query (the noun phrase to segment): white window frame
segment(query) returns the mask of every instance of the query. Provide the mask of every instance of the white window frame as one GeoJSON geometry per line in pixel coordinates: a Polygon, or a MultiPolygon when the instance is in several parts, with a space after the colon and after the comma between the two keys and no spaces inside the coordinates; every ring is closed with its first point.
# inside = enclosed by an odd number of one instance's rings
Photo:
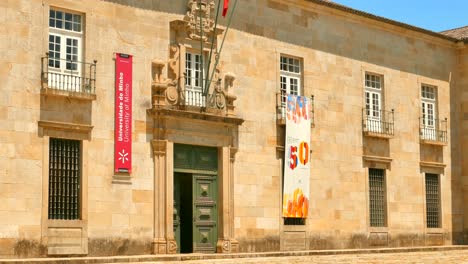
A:
{"type": "Polygon", "coordinates": [[[280,85],[281,107],[282,112],[281,114],[284,119],[285,115],[285,111],[286,107],[287,95],[291,94],[296,95],[302,95],[302,82],[303,64],[300,58],[284,55],[280,55],[280,85]]]}
{"type": "Polygon", "coordinates": [[[421,113],[422,131],[421,135],[423,139],[433,140],[437,140],[437,96],[437,87],[429,85],[423,84],[421,86],[421,113]]]}
{"type": "Polygon", "coordinates": [[[367,123],[366,126],[368,131],[375,132],[382,132],[382,125],[381,127],[383,104],[383,76],[377,74],[366,72],[364,81],[365,93],[365,107],[366,119],[367,123]]]}
{"type": "Polygon", "coordinates": [[[49,87],[55,86],[57,82],[61,82],[63,84],[59,87],[67,90],[73,90],[78,87],[81,87],[81,80],[83,69],[83,54],[84,16],[78,13],[67,11],[57,8],[51,7],[49,13],[49,23],[48,46],[49,54],[48,69],[50,73],[48,77],[49,87]],[[67,51],[70,51],[67,46],[67,41],[72,41],[76,42],[76,54],[72,51],[71,56],[76,57],[76,62],[71,63],[76,67],[69,68],[66,66],[71,65],[67,60],[67,51]],[[59,50],[59,67],[52,67],[50,64],[54,57],[51,53],[51,44],[54,45],[54,51],[58,44],[59,50]],[[62,13],[62,19],[60,22],[62,26],[61,28],[51,25],[53,21],[58,22],[50,16],[54,13],[62,13]],[[60,37],[60,41],[52,43],[50,41],[50,36],[60,37]],[[70,25],[72,30],[66,29],[65,28],[65,24],[70,25]],[[73,20],[64,20],[68,15],[73,20]],[[79,17],[79,21],[73,22],[76,17],[79,17]],[[73,29],[77,25],[79,30],[73,30],[73,29]],[[62,78],[70,78],[65,81],[62,78]],[[77,76],[75,77],[64,77],[66,76],[77,76]]]}
{"type": "MultiPolygon", "coordinates": [[[[186,105],[202,107],[206,107],[206,96],[203,95],[203,89],[202,91],[203,83],[201,82],[206,82],[206,78],[205,66],[202,70],[201,60],[202,58],[199,52],[187,51],[185,53],[185,91],[185,101],[186,105]]],[[[206,58],[204,56],[202,61],[207,62],[206,58]]]]}

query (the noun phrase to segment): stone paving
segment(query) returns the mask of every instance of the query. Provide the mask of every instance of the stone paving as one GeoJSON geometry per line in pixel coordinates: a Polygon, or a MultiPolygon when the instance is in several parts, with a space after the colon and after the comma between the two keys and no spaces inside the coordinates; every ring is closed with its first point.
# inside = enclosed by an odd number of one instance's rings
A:
{"type": "Polygon", "coordinates": [[[436,246],[432,247],[380,248],[372,249],[317,250],[305,251],[292,251],[253,253],[223,254],[190,254],[156,255],[118,256],[98,257],[38,258],[8,259],[0,259],[0,264],[102,264],[130,263],[139,264],[210,264],[290,264],[310,263],[313,264],[339,264],[356,263],[360,264],[369,263],[379,264],[426,263],[433,264],[437,263],[450,264],[468,263],[468,246],[436,246]]]}
{"type": "Polygon", "coordinates": [[[468,250],[453,250],[449,251],[421,252],[389,253],[367,254],[353,254],[331,255],[298,256],[276,257],[245,258],[239,259],[226,259],[200,260],[168,262],[138,262],[138,264],[167,264],[172,263],[195,264],[211,264],[215,263],[224,264],[294,264],[336,264],[354,263],[391,264],[411,263],[432,264],[457,264],[468,263],[468,250]]]}

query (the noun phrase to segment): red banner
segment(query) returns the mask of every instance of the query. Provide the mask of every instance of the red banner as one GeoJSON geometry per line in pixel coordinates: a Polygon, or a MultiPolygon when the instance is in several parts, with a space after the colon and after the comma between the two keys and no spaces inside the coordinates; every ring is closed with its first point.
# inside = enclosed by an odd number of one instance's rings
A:
{"type": "Polygon", "coordinates": [[[132,153],[132,55],[121,54],[117,53],[115,61],[115,149],[114,156],[115,172],[120,172],[131,173],[132,153]]]}

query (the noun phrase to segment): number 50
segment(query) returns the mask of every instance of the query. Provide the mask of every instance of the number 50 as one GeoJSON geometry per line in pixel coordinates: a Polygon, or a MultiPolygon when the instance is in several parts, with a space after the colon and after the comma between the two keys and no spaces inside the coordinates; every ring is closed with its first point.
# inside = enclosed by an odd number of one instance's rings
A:
{"type": "Polygon", "coordinates": [[[291,146],[290,148],[289,167],[293,170],[297,167],[298,163],[298,160],[301,164],[305,165],[308,163],[309,159],[309,145],[305,142],[300,142],[299,147],[295,146],[291,146]],[[297,151],[298,151],[299,156],[298,158],[297,151]]]}

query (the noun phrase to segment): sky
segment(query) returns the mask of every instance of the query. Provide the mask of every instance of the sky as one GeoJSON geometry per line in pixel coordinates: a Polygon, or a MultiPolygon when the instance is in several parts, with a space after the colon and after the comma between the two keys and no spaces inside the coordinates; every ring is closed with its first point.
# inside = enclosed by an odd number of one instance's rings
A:
{"type": "Polygon", "coordinates": [[[437,32],[460,27],[468,26],[468,0],[380,0],[376,0],[372,1],[366,0],[332,0],[337,3],[359,10],[422,28],[437,32]]]}

